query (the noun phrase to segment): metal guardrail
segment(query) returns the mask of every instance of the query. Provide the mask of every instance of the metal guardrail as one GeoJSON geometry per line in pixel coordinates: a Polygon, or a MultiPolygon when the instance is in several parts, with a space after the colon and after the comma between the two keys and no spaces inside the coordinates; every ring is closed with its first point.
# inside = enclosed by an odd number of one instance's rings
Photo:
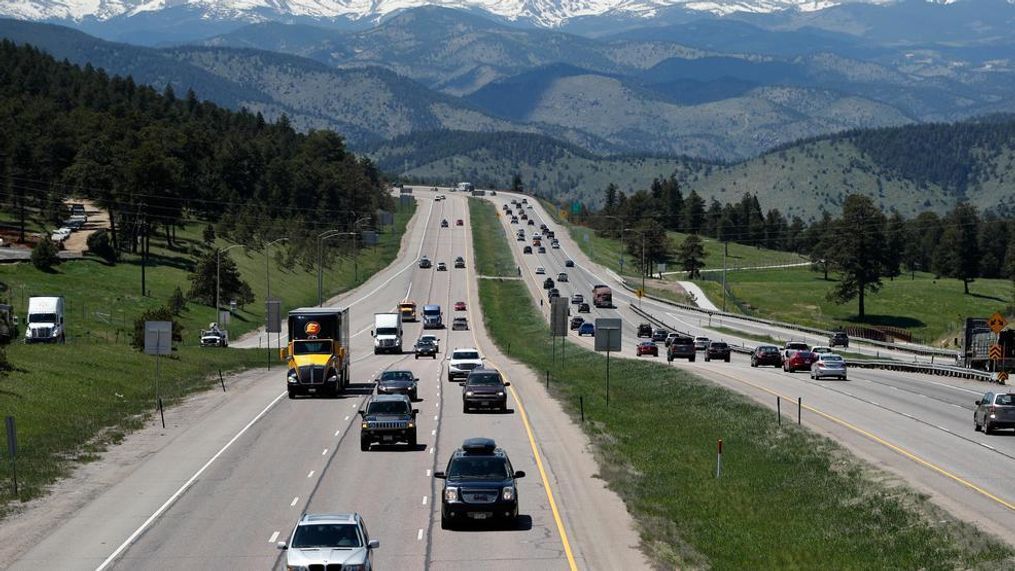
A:
{"type": "MultiPolygon", "coordinates": [[[[646,298],[686,310],[702,313],[709,315],[754,322],[770,326],[783,328],[826,337],[830,337],[832,332],[815,328],[727,312],[715,311],[677,302],[645,293],[646,298]]],[[[892,343],[866,339],[853,339],[854,342],[867,344],[872,346],[921,355],[947,357],[955,360],[958,356],[958,352],[928,347],[905,346],[892,343]]],[[[620,284],[627,290],[633,293],[637,290],[627,284],[625,280],[621,279],[620,284]]]]}
{"type": "MultiPolygon", "coordinates": [[[[854,360],[846,359],[847,367],[858,368],[868,368],[964,378],[988,382],[997,382],[992,373],[962,367],[921,363],[912,363],[895,360],[854,360]]],[[[694,336],[691,332],[683,331],[667,323],[638,307],[634,304],[630,304],[631,310],[656,325],[687,336],[694,336]]],[[[732,351],[743,354],[750,354],[754,351],[751,347],[730,345],[732,351]]]]}

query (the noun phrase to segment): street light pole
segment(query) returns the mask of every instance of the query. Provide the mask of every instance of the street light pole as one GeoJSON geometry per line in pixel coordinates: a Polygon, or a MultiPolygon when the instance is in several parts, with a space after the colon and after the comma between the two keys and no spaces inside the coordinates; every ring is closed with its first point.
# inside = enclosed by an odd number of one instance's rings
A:
{"type": "Polygon", "coordinates": [[[358,227],[362,222],[371,220],[369,216],[356,220],[353,225],[353,242],[354,250],[353,254],[354,266],[354,283],[358,283],[358,227]]]}
{"type": "Polygon", "coordinates": [[[317,237],[318,263],[318,306],[323,306],[323,260],[322,249],[323,241],[332,236],[337,235],[341,232],[337,228],[320,233],[317,237]]]}
{"type": "Polygon", "coordinates": [[[220,262],[221,254],[233,248],[241,246],[239,244],[234,244],[226,248],[222,249],[221,248],[216,250],[216,281],[215,304],[215,321],[219,321],[220,301],[220,262]]]}
{"type": "Polygon", "coordinates": [[[266,244],[264,250],[265,254],[266,272],[266,301],[270,301],[270,287],[269,250],[270,247],[275,244],[284,241],[288,241],[288,237],[284,237],[272,241],[266,244]]]}

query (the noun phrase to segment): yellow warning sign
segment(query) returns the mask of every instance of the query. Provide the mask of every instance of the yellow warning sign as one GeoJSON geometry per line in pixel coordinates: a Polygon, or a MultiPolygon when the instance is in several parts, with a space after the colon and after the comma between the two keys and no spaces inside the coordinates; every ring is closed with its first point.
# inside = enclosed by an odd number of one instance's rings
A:
{"type": "Polygon", "coordinates": [[[1004,371],[1002,371],[997,373],[997,382],[1001,384],[1006,384],[1006,383],[1008,379],[1008,373],[1004,371]]]}
{"type": "Polygon", "coordinates": [[[994,344],[989,347],[988,354],[989,359],[996,361],[1001,360],[1003,354],[1001,345],[994,344]]]}
{"type": "Polygon", "coordinates": [[[1007,325],[1007,321],[1003,315],[999,312],[995,312],[988,320],[987,323],[991,330],[996,334],[1000,333],[1001,330],[1007,325]]]}
{"type": "Polygon", "coordinates": [[[641,299],[644,297],[645,293],[643,289],[640,288],[636,290],[636,294],[639,299],[641,299]]]}

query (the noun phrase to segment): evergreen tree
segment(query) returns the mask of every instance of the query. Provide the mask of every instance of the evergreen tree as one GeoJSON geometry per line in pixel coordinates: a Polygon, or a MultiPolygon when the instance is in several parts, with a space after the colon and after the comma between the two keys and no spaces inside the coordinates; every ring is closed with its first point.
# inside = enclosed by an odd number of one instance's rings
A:
{"type": "Polygon", "coordinates": [[[901,268],[905,254],[905,250],[908,239],[907,227],[904,219],[897,211],[893,211],[892,215],[887,222],[885,232],[886,237],[885,248],[885,260],[884,275],[892,279],[901,274],[901,268]]]}
{"type": "Polygon", "coordinates": [[[975,207],[967,203],[960,203],[946,216],[943,222],[944,228],[938,250],[941,254],[936,258],[937,270],[941,275],[962,280],[965,294],[969,294],[969,285],[978,275],[981,262],[978,235],[979,218],[975,207]]]}
{"type": "MultiPolygon", "coordinates": [[[[219,283],[219,294],[220,302],[224,304],[234,299],[241,307],[254,301],[254,295],[249,285],[242,278],[236,264],[228,254],[219,255],[220,266],[218,275],[219,283]]],[[[191,299],[209,306],[214,306],[216,297],[216,251],[212,251],[198,261],[195,271],[189,277],[191,288],[187,295],[191,299]]]]}
{"type": "Polygon", "coordinates": [[[858,298],[858,316],[862,321],[865,317],[865,297],[868,292],[875,293],[882,287],[881,277],[884,273],[885,260],[884,253],[886,218],[867,195],[849,194],[844,202],[842,218],[835,222],[834,243],[830,249],[831,256],[840,273],[840,280],[837,286],[828,294],[828,298],[841,304],[858,298]]]}
{"type": "Polygon", "coordinates": [[[688,278],[692,279],[696,277],[700,277],[700,270],[704,267],[705,253],[703,244],[699,236],[692,234],[685,238],[679,249],[677,257],[683,271],[688,272],[688,278]]]}
{"type": "Polygon", "coordinates": [[[33,266],[42,271],[51,271],[53,267],[59,264],[60,260],[58,256],[58,247],[48,236],[45,236],[33,247],[30,258],[33,266]]]}
{"type": "Polygon", "coordinates": [[[705,218],[705,202],[693,189],[688,196],[684,205],[683,226],[682,231],[693,234],[697,234],[701,231],[705,218]]]}

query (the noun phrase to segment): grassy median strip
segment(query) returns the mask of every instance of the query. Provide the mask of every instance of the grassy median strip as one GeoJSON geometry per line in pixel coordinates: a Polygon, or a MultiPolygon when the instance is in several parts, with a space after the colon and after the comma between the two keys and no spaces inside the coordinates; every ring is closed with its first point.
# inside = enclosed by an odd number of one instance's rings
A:
{"type": "MultiPolygon", "coordinates": [[[[661,366],[659,361],[612,360],[610,406],[605,406],[605,357],[571,344],[564,363],[552,361],[548,329],[523,283],[512,280],[481,280],[480,297],[488,330],[501,348],[542,375],[549,370],[551,392],[577,420],[580,399],[584,400],[585,429],[597,446],[602,478],[623,498],[639,525],[644,547],[659,566],[728,569],[790,568],[817,569],[946,569],[980,567],[1011,562],[1012,550],[984,533],[949,516],[904,485],[857,460],[833,442],[786,422],[780,427],[773,412],[737,394],[704,381],[676,367],[661,366]],[[724,439],[723,474],[716,479],[716,440],[724,439]]],[[[509,247],[499,226],[474,226],[477,259],[496,255],[509,247]]]]}
{"type": "MultiPolygon", "coordinates": [[[[46,487],[69,473],[75,463],[95,460],[99,452],[151,418],[155,408],[154,391],[155,361],[128,345],[134,321],[145,310],[164,305],[176,286],[187,292],[190,254],[200,248],[198,224],[180,233],[180,244],[176,252],[155,248],[147,273],[148,298],[140,296],[140,268],[131,257],[112,267],[90,258],[62,263],[52,273],[40,272],[28,263],[0,265],[0,280],[7,283],[18,315],[25,316],[24,299],[32,295],[64,295],[69,338],[65,345],[26,345],[17,341],[5,348],[13,370],[0,376],[0,416],[15,416],[19,443],[17,462],[18,494],[13,494],[11,466],[5,454],[0,466],[0,519],[16,511],[16,504],[44,495],[46,487]]],[[[184,338],[172,355],[161,360],[160,393],[166,407],[199,390],[218,387],[218,373],[272,365],[278,368],[280,393],[283,373],[276,353],[267,349],[203,349],[197,346],[199,330],[215,319],[212,307],[189,303],[180,316],[184,338]]],[[[327,270],[325,284],[327,297],[357,286],[396,258],[403,233],[415,206],[396,213],[396,232],[382,235],[378,246],[360,251],[358,280],[351,260],[344,261],[327,270]]],[[[229,253],[255,294],[256,302],[238,310],[228,328],[233,339],[264,324],[265,270],[264,251],[236,248],[229,253]]],[[[304,268],[280,268],[270,259],[271,295],[283,300],[283,310],[316,303],[316,271],[304,268]]],[[[173,410],[166,410],[167,424],[172,422],[173,410]]]]}

